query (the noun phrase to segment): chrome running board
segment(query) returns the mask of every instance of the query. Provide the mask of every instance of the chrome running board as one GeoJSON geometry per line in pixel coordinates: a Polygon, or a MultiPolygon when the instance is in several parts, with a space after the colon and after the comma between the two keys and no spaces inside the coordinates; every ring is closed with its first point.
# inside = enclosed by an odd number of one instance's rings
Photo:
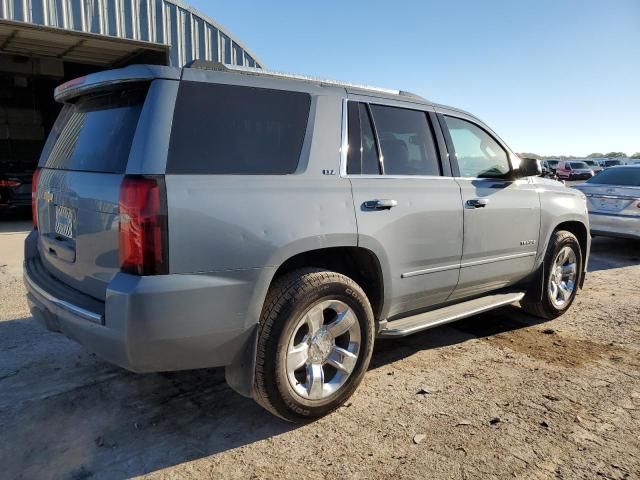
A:
{"type": "Polygon", "coordinates": [[[393,338],[394,337],[402,337],[428,329],[452,322],[478,314],[520,301],[525,296],[525,292],[507,292],[486,296],[415,315],[388,322],[385,327],[378,334],[379,337],[393,338]]]}

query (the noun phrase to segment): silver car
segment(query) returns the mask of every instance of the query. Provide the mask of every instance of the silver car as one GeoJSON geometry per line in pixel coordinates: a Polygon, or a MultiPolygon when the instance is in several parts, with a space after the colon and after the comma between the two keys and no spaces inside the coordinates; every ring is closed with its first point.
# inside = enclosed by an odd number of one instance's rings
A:
{"type": "Polygon", "coordinates": [[[586,164],[592,171],[595,175],[599,173],[604,169],[597,161],[588,159],[585,159],[581,161],[586,164]]]}
{"type": "Polygon", "coordinates": [[[58,87],[55,98],[64,105],[43,151],[33,184],[34,230],[26,239],[24,275],[31,312],[50,330],[63,333],[109,361],[138,373],[224,366],[228,383],[272,412],[293,422],[317,418],[340,406],[353,393],[367,371],[376,338],[397,338],[516,302],[538,317],[552,318],[567,312],[584,280],[590,245],[585,195],[558,182],[538,177],[540,166],[536,160],[518,158],[486,124],[467,112],[435,103],[410,93],[203,62],[181,69],[152,66],[133,66],[89,75],[58,87]]]}
{"type": "Polygon", "coordinates": [[[586,182],[574,187],[585,193],[587,198],[590,221],[591,234],[596,235],[636,239],[640,239],[640,164],[634,165],[613,166],[606,169],[586,182]]]}

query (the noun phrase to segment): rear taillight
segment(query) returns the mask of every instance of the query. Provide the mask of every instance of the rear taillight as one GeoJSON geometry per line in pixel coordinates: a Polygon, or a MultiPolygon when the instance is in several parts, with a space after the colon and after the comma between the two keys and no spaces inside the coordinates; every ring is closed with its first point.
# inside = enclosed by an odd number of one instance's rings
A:
{"type": "Polygon", "coordinates": [[[22,184],[18,181],[10,180],[0,180],[0,187],[16,187],[21,185],[22,184]]]}
{"type": "Polygon", "coordinates": [[[137,275],[155,275],[168,273],[168,241],[165,182],[163,177],[147,176],[132,176],[126,175],[120,187],[119,204],[120,217],[119,228],[119,254],[121,271],[137,275]]]}
{"type": "Polygon", "coordinates": [[[40,173],[40,168],[36,168],[33,174],[32,181],[31,195],[32,215],[32,221],[34,230],[38,229],[37,210],[37,186],[40,173]]]}

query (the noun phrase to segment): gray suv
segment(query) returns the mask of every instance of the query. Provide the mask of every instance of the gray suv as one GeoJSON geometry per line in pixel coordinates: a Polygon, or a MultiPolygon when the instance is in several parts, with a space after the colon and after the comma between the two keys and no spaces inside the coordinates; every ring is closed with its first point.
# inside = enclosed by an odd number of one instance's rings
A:
{"type": "Polygon", "coordinates": [[[108,361],[138,373],[224,366],[229,385],[282,418],[297,422],[320,417],[341,405],[355,390],[368,368],[375,339],[401,337],[518,301],[531,314],[550,319],[567,311],[584,279],[590,245],[588,218],[584,194],[542,177],[538,161],[518,158],[490,128],[469,113],[430,102],[413,94],[197,61],[181,70],[155,66],[135,66],[93,74],[61,85],[54,95],[64,106],[43,151],[33,184],[34,229],[26,240],[24,274],[31,311],[51,331],[61,332],[108,361]]]}

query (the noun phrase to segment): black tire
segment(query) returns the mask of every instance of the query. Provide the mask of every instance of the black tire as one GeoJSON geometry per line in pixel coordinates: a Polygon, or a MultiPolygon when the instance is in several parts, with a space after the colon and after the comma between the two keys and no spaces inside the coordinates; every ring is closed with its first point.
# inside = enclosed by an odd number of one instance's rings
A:
{"type": "Polygon", "coordinates": [[[578,290],[582,273],[583,258],[581,248],[578,240],[573,234],[567,231],[559,230],[552,234],[545,256],[543,264],[542,273],[544,277],[542,280],[542,290],[541,295],[536,295],[537,298],[528,299],[527,296],[521,303],[522,308],[528,313],[535,316],[546,319],[553,319],[565,313],[570,307],[574,300],[578,290]],[[561,250],[568,246],[574,251],[576,258],[576,275],[574,287],[566,303],[559,308],[551,299],[549,288],[552,276],[552,270],[553,263],[561,250]]]}
{"type": "Polygon", "coordinates": [[[259,325],[254,390],[254,399],[267,410],[286,420],[299,423],[308,421],[324,416],[342,405],[353,393],[366,373],[372,354],[375,335],[375,324],[372,310],[367,297],[363,291],[352,279],[339,273],[318,269],[300,269],[284,275],[273,283],[266,298],[259,325]],[[329,299],[338,300],[348,306],[356,316],[360,329],[360,347],[355,366],[343,385],[329,397],[318,400],[307,399],[297,394],[287,376],[286,359],[287,347],[303,314],[316,304],[329,299]]]}

